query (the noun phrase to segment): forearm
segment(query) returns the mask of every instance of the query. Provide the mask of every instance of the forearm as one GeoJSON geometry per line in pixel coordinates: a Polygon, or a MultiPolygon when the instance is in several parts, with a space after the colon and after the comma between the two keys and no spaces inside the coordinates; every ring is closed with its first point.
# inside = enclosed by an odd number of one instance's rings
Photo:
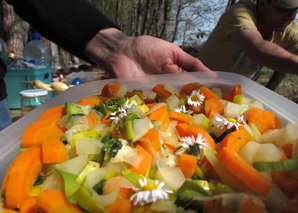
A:
{"type": "Polygon", "coordinates": [[[59,46],[77,56],[84,59],[88,59],[84,54],[84,49],[86,45],[96,34],[99,30],[110,27],[118,27],[103,14],[94,7],[86,0],[9,0],[5,0],[14,7],[15,12],[23,19],[28,22],[41,34],[48,39],[59,45],[59,46]]]}
{"type": "Polygon", "coordinates": [[[275,43],[265,41],[256,46],[255,49],[254,53],[252,53],[248,54],[252,60],[257,62],[274,70],[278,72],[283,72],[293,74],[298,74],[298,56],[289,52],[275,43]]]}

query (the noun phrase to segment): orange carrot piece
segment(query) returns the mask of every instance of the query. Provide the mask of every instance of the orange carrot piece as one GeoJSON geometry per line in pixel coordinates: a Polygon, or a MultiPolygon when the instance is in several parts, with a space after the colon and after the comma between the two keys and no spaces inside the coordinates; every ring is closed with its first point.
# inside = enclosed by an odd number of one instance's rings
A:
{"type": "Polygon", "coordinates": [[[4,190],[5,194],[4,202],[6,207],[14,209],[20,207],[27,197],[40,172],[41,172],[43,166],[41,152],[41,147],[33,147],[16,156],[16,158],[12,161],[13,165],[10,170],[6,175],[8,175],[7,180],[6,186],[4,190]]]}
{"type": "Polygon", "coordinates": [[[186,135],[186,130],[189,125],[188,123],[178,123],[175,127],[178,132],[180,136],[181,137],[185,137],[186,135]]]}
{"type": "Polygon", "coordinates": [[[293,158],[293,144],[291,143],[292,144],[287,144],[283,146],[282,147],[283,150],[287,156],[291,159],[293,158]]]}
{"type": "Polygon", "coordinates": [[[3,208],[3,213],[18,213],[18,211],[11,209],[3,208]]]}
{"type": "Polygon", "coordinates": [[[276,183],[279,188],[290,198],[292,199],[293,198],[298,194],[298,179],[289,175],[284,178],[276,183]]]}
{"type": "Polygon", "coordinates": [[[138,95],[139,98],[143,101],[144,101],[144,94],[142,92],[138,91],[132,91],[134,92],[130,92],[124,95],[125,98],[130,98],[134,96],[134,95],[138,95]]]}
{"type": "Polygon", "coordinates": [[[130,197],[134,194],[134,190],[131,188],[120,187],[119,193],[118,195],[123,199],[130,199],[130,197]]]}
{"type": "Polygon", "coordinates": [[[195,172],[196,166],[198,161],[196,156],[191,155],[183,153],[180,156],[179,167],[184,175],[187,179],[191,178],[191,177],[195,172]]]}
{"type": "Polygon", "coordinates": [[[114,82],[110,82],[105,85],[104,86],[102,89],[101,95],[107,97],[115,97],[116,93],[119,91],[120,87],[120,83],[118,82],[112,81],[114,82]]]}
{"type": "Polygon", "coordinates": [[[142,148],[139,144],[134,147],[138,149],[138,150],[137,154],[143,156],[143,160],[141,162],[138,167],[133,167],[135,166],[130,165],[129,169],[130,169],[134,172],[138,173],[139,174],[145,175],[148,169],[150,168],[152,159],[152,155],[151,155],[143,148],[142,148]]]}
{"type": "Polygon", "coordinates": [[[157,109],[148,115],[147,115],[150,120],[161,121],[168,122],[170,121],[167,108],[166,105],[163,106],[157,109]]]}
{"type": "Polygon", "coordinates": [[[191,105],[190,105],[186,107],[188,109],[186,110],[191,110],[192,111],[196,114],[205,113],[204,105],[197,106],[191,105]]]}
{"type": "Polygon", "coordinates": [[[44,140],[43,141],[41,146],[42,150],[42,155],[43,163],[47,164],[52,163],[61,163],[67,161],[68,157],[68,154],[66,146],[63,143],[60,139],[55,138],[51,139],[49,138],[44,140]]]}
{"type": "Polygon", "coordinates": [[[198,89],[200,92],[201,93],[203,93],[206,99],[212,99],[210,98],[218,99],[218,98],[215,93],[212,92],[206,85],[202,84],[203,85],[200,85],[198,89]]]}
{"type": "Polygon", "coordinates": [[[151,128],[140,140],[139,138],[140,145],[148,152],[153,156],[156,152],[157,150],[157,152],[161,151],[161,144],[159,136],[159,132],[158,129],[154,128],[151,128]]]}
{"type": "Polygon", "coordinates": [[[280,129],[282,128],[282,124],[280,118],[274,113],[276,112],[271,111],[267,111],[272,118],[271,124],[270,124],[268,129],[280,129]]]}
{"type": "Polygon", "coordinates": [[[40,120],[48,119],[53,120],[57,120],[61,118],[65,115],[65,107],[63,106],[54,106],[56,107],[51,107],[51,108],[46,110],[43,112],[42,113],[37,120],[37,121],[40,120]]]}
{"type": "Polygon", "coordinates": [[[205,113],[208,118],[211,119],[219,113],[219,114],[223,114],[224,105],[219,101],[219,99],[210,98],[210,99],[205,100],[205,113]]]}
{"type": "Polygon", "coordinates": [[[174,111],[170,111],[172,112],[168,112],[168,115],[171,120],[176,120],[180,122],[188,123],[191,117],[188,114],[176,112],[174,111]]]}
{"type": "Polygon", "coordinates": [[[224,93],[223,91],[222,95],[222,99],[229,101],[231,101],[231,97],[229,93],[224,93]]]}
{"type": "Polygon", "coordinates": [[[95,123],[93,119],[90,115],[91,114],[86,114],[88,115],[84,115],[86,116],[88,120],[88,124],[90,125],[94,125],[95,123]]]}
{"type": "MultiPolygon", "coordinates": [[[[279,118],[275,118],[274,113],[273,115],[272,112],[264,110],[257,108],[250,108],[247,113],[246,118],[247,121],[254,123],[260,132],[262,134],[271,128],[275,126],[275,122],[275,119],[277,119],[276,123],[280,123],[278,121],[278,119],[279,118]]],[[[281,125],[281,121],[280,124],[277,124],[276,125],[281,125]]]]}
{"type": "Polygon", "coordinates": [[[240,129],[226,135],[222,141],[221,141],[220,145],[217,146],[217,151],[219,151],[224,147],[228,147],[228,148],[237,152],[247,143],[251,140],[251,136],[249,139],[246,132],[246,131],[242,129],[240,129]]]}
{"type": "Polygon", "coordinates": [[[173,145],[166,142],[164,144],[166,148],[167,148],[173,151],[174,152],[176,152],[177,151],[177,147],[173,146],[173,145]]]}
{"type": "Polygon", "coordinates": [[[193,92],[191,91],[197,90],[198,90],[198,89],[200,85],[193,83],[189,83],[184,85],[183,85],[180,90],[180,94],[184,94],[189,95],[193,92]]]}
{"type": "Polygon", "coordinates": [[[46,189],[40,193],[37,197],[36,203],[43,209],[47,212],[75,212],[82,213],[81,209],[77,206],[79,205],[69,203],[69,202],[64,192],[58,190],[52,189],[46,189]]]}
{"type": "Polygon", "coordinates": [[[96,95],[94,95],[86,98],[81,98],[81,100],[77,103],[80,105],[84,105],[82,106],[86,105],[95,106],[96,103],[98,105],[100,101],[100,98],[96,95]]]}
{"type": "Polygon", "coordinates": [[[237,95],[241,95],[242,93],[242,86],[240,84],[236,84],[232,90],[230,94],[230,100],[233,101],[235,96],[237,95]]]}
{"type": "Polygon", "coordinates": [[[195,140],[197,138],[198,134],[201,134],[202,136],[202,138],[204,138],[208,141],[206,141],[210,146],[211,148],[215,149],[215,144],[214,140],[206,130],[199,126],[193,125],[189,125],[186,130],[185,132],[186,136],[190,136],[188,137],[194,136],[195,140]]]}
{"type": "Polygon", "coordinates": [[[41,213],[45,213],[46,211],[39,206],[36,201],[38,199],[35,197],[27,197],[25,201],[22,204],[19,210],[20,213],[34,213],[38,212],[41,213]]]}
{"type": "Polygon", "coordinates": [[[130,213],[132,209],[132,205],[130,200],[128,199],[123,199],[117,198],[115,202],[107,207],[105,208],[107,209],[109,213],[130,213]]]}
{"type": "Polygon", "coordinates": [[[235,178],[236,177],[249,187],[251,190],[261,195],[267,195],[271,189],[273,185],[269,180],[253,167],[245,161],[241,157],[236,151],[231,149],[227,147],[223,147],[218,154],[218,158],[228,171],[229,171],[234,174],[235,178]]]}
{"type": "Polygon", "coordinates": [[[164,87],[164,85],[162,84],[158,84],[154,86],[152,90],[154,92],[162,98],[165,99],[172,95],[172,93],[168,91],[163,89],[164,87]]]}
{"type": "Polygon", "coordinates": [[[64,133],[64,129],[60,128],[57,123],[57,120],[52,120],[47,119],[43,120],[40,120],[32,123],[23,131],[22,144],[22,148],[26,148],[34,146],[39,146],[41,145],[43,140],[47,138],[51,138],[55,137],[56,138],[60,138],[64,133]]]}

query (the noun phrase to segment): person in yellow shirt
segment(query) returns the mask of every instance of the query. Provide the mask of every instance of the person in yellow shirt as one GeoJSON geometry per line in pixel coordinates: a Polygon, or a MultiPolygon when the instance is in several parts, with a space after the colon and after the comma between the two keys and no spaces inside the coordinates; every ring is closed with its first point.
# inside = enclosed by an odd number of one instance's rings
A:
{"type": "Polygon", "coordinates": [[[264,66],[268,67],[278,72],[298,74],[298,29],[297,24],[294,20],[297,12],[298,4],[298,0],[240,0],[222,15],[215,28],[201,48],[199,54],[199,58],[206,66],[215,71],[227,71],[241,74],[256,81],[259,74],[259,70],[264,66]]]}

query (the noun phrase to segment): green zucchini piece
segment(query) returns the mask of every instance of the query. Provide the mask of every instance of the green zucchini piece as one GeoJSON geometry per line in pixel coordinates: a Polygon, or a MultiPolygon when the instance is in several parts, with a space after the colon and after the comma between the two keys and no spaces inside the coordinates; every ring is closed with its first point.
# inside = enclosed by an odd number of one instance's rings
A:
{"type": "Polygon", "coordinates": [[[289,160],[273,162],[254,162],[253,164],[254,168],[261,172],[272,172],[289,171],[297,171],[298,169],[298,159],[291,159],[289,160]]]}

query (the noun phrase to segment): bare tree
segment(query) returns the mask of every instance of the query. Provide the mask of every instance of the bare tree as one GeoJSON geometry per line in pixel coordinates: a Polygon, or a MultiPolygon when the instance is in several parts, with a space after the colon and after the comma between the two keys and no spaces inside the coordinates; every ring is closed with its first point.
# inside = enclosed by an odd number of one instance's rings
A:
{"type": "Polygon", "coordinates": [[[6,42],[8,50],[8,52],[12,52],[16,55],[16,59],[22,59],[23,57],[23,46],[24,48],[23,40],[21,22],[21,20],[15,13],[12,6],[8,5],[5,0],[1,0],[1,6],[2,12],[1,10],[2,17],[1,17],[3,33],[3,38],[6,42]]]}

